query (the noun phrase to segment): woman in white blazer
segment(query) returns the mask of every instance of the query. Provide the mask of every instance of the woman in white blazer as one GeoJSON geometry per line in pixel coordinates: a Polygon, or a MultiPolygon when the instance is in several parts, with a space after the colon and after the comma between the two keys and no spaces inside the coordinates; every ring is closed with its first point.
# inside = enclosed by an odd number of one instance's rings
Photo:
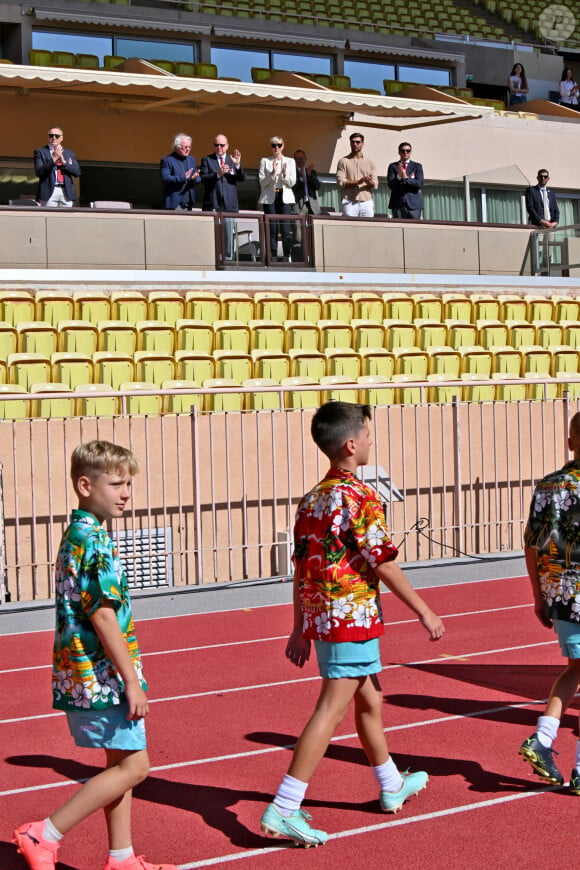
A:
{"type": "MultiPolygon", "coordinates": [[[[257,203],[263,206],[264,214],[272,214],[291,215],[291,205],[295,202],[293,187],[296,182],[296,165],[294,159],[283,155],[284,141],[281,136],[273,136],[270,141],[273,156],[261,158],[259,169],[260,196],[257,203]]],[[[284,257],[281,259],[289,261],[292,243],[290,221],[270,221],[270,245],[272,258],[276,258],[277,254],[278,234],[281,234],[284,257]]]]}

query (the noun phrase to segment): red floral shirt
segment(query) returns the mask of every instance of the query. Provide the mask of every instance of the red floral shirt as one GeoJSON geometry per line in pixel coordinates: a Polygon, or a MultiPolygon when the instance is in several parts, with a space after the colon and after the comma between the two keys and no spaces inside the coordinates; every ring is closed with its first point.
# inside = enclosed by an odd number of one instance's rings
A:
{"type": "Polygon", "coordinates": [[[379,580],[374,569],[383,562],[395,559],[399,552],[390,539],[378,494],[349,471],[332,467],[325,478],[301,500],[297,510],[294,532],[294,559],[299,585],[300,602],[303,615],[303,633],[306,638],[337,642],[369,640],[384,633],[379,593],[379,580]]]}

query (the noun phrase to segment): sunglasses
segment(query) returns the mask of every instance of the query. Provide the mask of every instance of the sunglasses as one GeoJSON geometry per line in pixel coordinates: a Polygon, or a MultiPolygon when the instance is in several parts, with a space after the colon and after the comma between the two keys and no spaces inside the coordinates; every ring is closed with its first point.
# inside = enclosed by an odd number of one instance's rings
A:
{"type": "Polygon", "coordinates": [[[49,133],[48,136],[50,138],[59,138],[64,134],[50,133],[49,133]]]}
{"type": "Polygon", "coordinates": [[[545,179],[549,178],[549,175],[545,174],[539,174],[538,177],[540,179],[545,179]]]}
{"type": "Polygon", "coordinates": [[[400,153],[410,153],[411,151],[411,149],[409,148],[401,148],[403,149],[399,149],[400,153]]]}
{"type": "Polygon", "coordinates": [[[271,147],[274,148],[280,148],[282,147],[282,143],[271,143],[271,147]]]}
{"type": "Polygon", "coordinates": [[[359,139],[351,139],[351,144],[361,144],[363,140],[359,139]]]}
{"type": "Polygon", "coordinates": [[[226,147],[227,143],[221,143],[215,142],[214,145],[214,147],[226,147]]]}

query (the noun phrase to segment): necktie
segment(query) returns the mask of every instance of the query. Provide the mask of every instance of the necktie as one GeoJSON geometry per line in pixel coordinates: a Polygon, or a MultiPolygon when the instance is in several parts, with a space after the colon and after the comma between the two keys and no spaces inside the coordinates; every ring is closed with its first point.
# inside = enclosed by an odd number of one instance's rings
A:
{"type": "Polygon", "coordinates": [[[309,198],[308,194],[307,177],[306,169],[304,168],[303,167],[302,173],[303,177],[304,197],[304,201],[307,202],[309,198]]]}
{"type": "Polygon", "coordinates": [[[544,215],[544,220],[550,221],[551,219],[550,209],[548,201],[547,190],[544,186],[541,191],[543,201],[544,215]]]}

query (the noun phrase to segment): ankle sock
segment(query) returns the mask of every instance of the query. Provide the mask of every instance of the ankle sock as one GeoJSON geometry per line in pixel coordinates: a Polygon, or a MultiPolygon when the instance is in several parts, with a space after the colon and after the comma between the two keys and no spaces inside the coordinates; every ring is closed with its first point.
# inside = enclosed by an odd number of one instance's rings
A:
{"type": "Polygon", "coordinates": [[[580,740],[577,741],[576,750],[575,767],[580,773],[580,740]]]}
{"type": "Polygon", "coordinates": [[[274,805],[281,815],[287,817],[300,808],[306,792],[308,784],[294,778],[287,774],[284,778],[273,800],[274,805]]]}
{"type": "Polygon", "coordinates": [[[64,834],[61,834],[51,821],[50,817],[47,817],[44,821],[44,826],[43,837],[46,841],[56,843],[60,842],[63,838],[64,834]]]}
{"type": "Polygon", "coordinates": [[[387,761],[380,765],[372,767],[373,772],[380,787],[381,791],[397,792],[402,788],[404,781],[395,764],[391,756],[387,761]]]}
{"type": "Polygon", "coordinates": [[[542,746],[550,749],[557,736],[560,723],[560,720],[554,717],[543,715],[537,719],[537,731],[538,739],[542,746]]]}
{"type": "Polygon", "coordinates": [[[123,862],[134,855],[134,851],[132,846],[123,849],[115,850],[109,850],[109,857],[110,857],[119,862],[123,862]]]}

